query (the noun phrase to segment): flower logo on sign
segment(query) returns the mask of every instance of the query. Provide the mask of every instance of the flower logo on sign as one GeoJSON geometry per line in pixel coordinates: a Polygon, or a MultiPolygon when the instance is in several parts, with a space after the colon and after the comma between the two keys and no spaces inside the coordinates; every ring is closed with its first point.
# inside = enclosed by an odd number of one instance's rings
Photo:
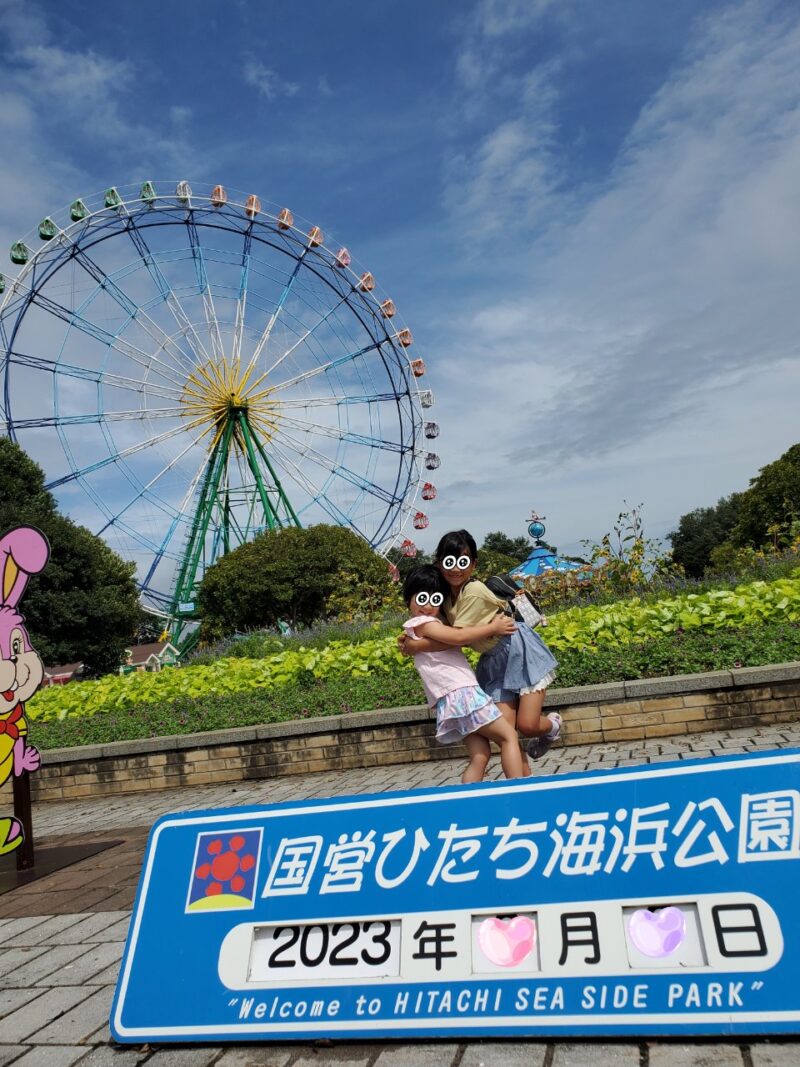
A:
{"type": "Polygon", "coordinates": [[[483,920],[478,929],[478,941],[485,958],[497,966],[514,967],[525,959],[533,952],[536,942],[536,930],[534,922],[526,916],[517,916],[508,922],[494,917],[483,920]]]}
{"type": "Polygon", "coordinates": [[[261,830],[245,830],[223,833],[202,833],[198,835],[195,861],[192,873],[187,911],[223,910],[252,907],[254,903],[257,863],[261,840],[261,830]]]}
{"type": "Polygon", "coordinates": [[[652,911],[645,909],[638,909],[630,916],[628,927],[631,940],[635,948],[644,955],[653,958],[664,958],[673,954],[684,942],[686,935],[686,922],[683,912],[677,907],[672,906],[652,911]]]}

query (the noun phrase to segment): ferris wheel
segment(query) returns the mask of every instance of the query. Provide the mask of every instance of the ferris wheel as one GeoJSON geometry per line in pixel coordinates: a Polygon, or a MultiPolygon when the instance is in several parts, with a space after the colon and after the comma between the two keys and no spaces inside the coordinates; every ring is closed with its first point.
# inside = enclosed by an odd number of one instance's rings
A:
{"type": "Polygon", "coordinates": [[[35,237],[14,243],[10,258],[20,269],[15,279],[0,278],[0,344],[5,432],[42,465],[63,509],[136,563],[143,605],[166,618],[176,642],[196,618],[195,599],[205,569],[223,554],[265,530],[327,522],[349,527],[380,552],[412,543],[404,528],[424,529],[429,520],[416,501],[437,496],[427,473],[440,465],[430,443],[440,431],[428,414],[434,396],[421,384],[425,363],[411,354],[412,334],[370,272],[356,269],[346,248],[327,244],[320,228],[297,222],[291,212],[217,186],[198,189],[181,180],[177,185],[112,188],[41,222],[35,237]]]}

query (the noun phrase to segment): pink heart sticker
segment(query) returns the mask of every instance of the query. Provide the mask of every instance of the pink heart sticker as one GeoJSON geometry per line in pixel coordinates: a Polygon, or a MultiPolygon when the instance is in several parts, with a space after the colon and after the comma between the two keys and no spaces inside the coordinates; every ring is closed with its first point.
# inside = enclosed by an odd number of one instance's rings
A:
{"type": "Polygon", "coordinates": [[[478,941],[485,958],[497,966],[512,967],[524,960],[534,949],[536,942],[536,930],[534,922],[526,916],[517,916],[510,920],[506,921],[493,917],[483,920],[478,929],[478,941]]]}
{"type": "Polygon", "coordinates": [[[686,923],[684,913],[677,907],[671,906],[653,911],[646,909],[638,909],[629,918],[628,927],[631,940],[637,950],[643,954],[652,958],[663,958],[671,955],[678,949],[685,939],[686,933],[686,923]]]}

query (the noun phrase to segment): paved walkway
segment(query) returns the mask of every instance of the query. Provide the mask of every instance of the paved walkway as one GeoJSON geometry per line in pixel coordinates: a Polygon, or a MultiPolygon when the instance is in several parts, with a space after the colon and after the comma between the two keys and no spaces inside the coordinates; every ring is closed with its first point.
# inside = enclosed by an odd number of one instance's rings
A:
{"type": "MultiPolygon", "coordinates": [[[[111,1043],[107,1022],[148,829],[156,817],[169,812],[279,802],[307,798],[450,785],[459,781],[462,760],[446,760],[250,783],[202,787],[109,799],[72,801],[36,806],[33,815],[38,848],[96,841],[118,841],[113,847],[0,897],[0,934],[6,947],[0,950],[0,1067],[13,1063],[17,1067],[97,1067],[147,1064],[152,1067],[402,1067],[585,1067],[745,1067],[800,1067],[800,1042],[604,1042],[554,1042],[514,1040],[508,1042],[337,1044],[206,1047],[118,1048],[111,1043]]],[[[554,750],[536,766],[536,773],[558,773],[800,746],[800,723],[781,726],[602,746],[579,746],[554,750]]],[[[499,777],[499,763],[493,762],[490,776],[499,777]]]]}

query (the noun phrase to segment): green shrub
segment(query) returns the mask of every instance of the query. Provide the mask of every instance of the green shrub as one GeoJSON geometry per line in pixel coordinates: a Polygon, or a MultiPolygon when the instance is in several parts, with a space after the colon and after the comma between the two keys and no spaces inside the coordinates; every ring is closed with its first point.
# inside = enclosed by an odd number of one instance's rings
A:
{"type": "MultiPolygon", "coordinates": [[[[255,689],[233,694],[210,693],[200,697],[185,697],[100,712],[92,716],[34,722],[31,739],[39,748],[48,749],[196,732],[290,720],[322,717],[374,709],[424,703],[423,689],[415,670],[369,673],[354,677],[307,678],[269,691],[255,689]]],[[[571,648],[559,653],[559,670],[554,688],[752,666],[800,659],[800,623],[773,622],[740,629],[710,631],[702,629],[656,637],[645,642],[583,650],[571,648]]]]}
{"type": "MultiPolygon", "coordinates": [[[[32,720],[49,720],[91,715],[103,710],[123,710],[146,704],[260,690],[275,691],[303,679],[358,678],[374,674],[399,674],[413,671],[413,661],[398,652],[395,631],[358,642],[335,640],[321,647],[290,647],[257,659],[226,657],[211,662],[164,670],[158,673],[117,676],[43,690],[27,706],[32,720]]],[[[694,630],[716,632],[774,622],[800,622],[800,568],[790,577],[770,582],[754,582],[731,589],[719,589],[700,594],[691,593],[646,604],[635,598],[606,605],[572,608],[552,617],[542,636],[561,659],[566,651],[615,647],[694,630]]],[[[477,654],[468,653],[474,663],[477,654]]]]}

